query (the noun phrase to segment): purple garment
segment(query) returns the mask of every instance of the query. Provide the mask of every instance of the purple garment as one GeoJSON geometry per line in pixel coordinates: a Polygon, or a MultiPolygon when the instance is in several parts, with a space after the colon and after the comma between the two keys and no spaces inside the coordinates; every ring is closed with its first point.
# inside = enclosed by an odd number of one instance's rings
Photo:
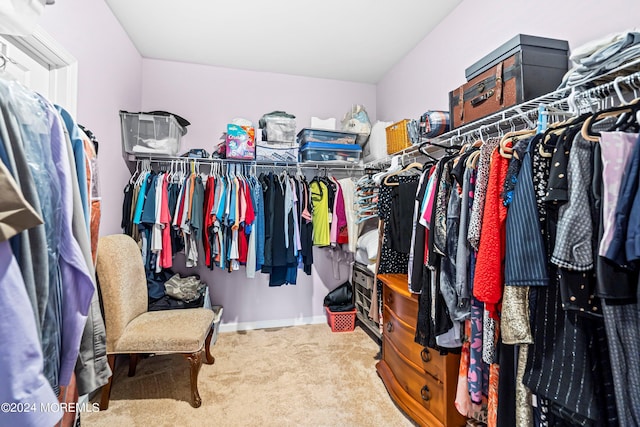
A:
{"type": "Polygon", "coordinates": [[[70,142],[65,138],[62,121],[53,107],[47,103],[48,120],[51,128],[51,147],[52,155],[60,180],[61,188],[62,222],[59,264],[63,295],[62,300],[62,337],[61,360],[59,383],[62,387],[69,384],[78,356],[80,343],[92,297],[95,287],[83,254],[73,232],[72,224],[73,208],[72,180],[77,180],[69,161],[70,142]]]}
{"type": "Polygon", "coordinates": [[[601,136],[600,143],[603,168],[602,174],[603,184],[602,204],[603,216],[603,227],[604,229],[599,248],[599,256],[605,256],[613,237],[617,201],[624,171],[634,146],[638,138],[638,134],[627,133],[623,132],[603,132],[601,136]]]}
{"type": "Polygon", "coordinates": [[[57,404],[58,400],[43,373],[43,356],[34,317],[20,269],[12,252],[8,241],[0,242],[0,289],[4,290],[0,301],[0,372],[2,383],[0,390],[0,402],[6,404],[27,405],[28,410],[12,412],[0,411],[0,425],[25,426],[54,426],[61,418],[63,412],[41,411],[42,406],[57,404]]]}

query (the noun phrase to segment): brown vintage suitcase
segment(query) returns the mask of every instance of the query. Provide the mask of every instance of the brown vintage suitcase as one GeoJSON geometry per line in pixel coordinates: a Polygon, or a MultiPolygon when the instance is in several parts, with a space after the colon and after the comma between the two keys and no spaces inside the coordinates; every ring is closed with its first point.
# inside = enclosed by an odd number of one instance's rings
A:
{"type": "Polygon", "coordinates": [[[518,35],[474,64],[466,70],[467,83],[449,93],[450,118],[452,128],[458,127],[504,109],[556,90],[568,68],[568,45],[566,41],[523,35],[518,35]]]}

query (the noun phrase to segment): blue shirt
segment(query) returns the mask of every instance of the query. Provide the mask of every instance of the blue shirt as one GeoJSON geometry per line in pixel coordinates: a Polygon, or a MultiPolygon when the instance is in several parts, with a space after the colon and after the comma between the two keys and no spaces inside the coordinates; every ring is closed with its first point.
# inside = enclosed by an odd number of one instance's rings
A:
{"type": "Polygon", "coordinates": [[[258,179],[256,177],[252,177],[252,188],[253,196],[256,202],[255,205],[255,226],[254,224],[256,235],[256,271],[260,270],[265,261],[264,255],[265,239],[265,225],[264,202],[262,186],[258,179]]]}
{"type": "Polygon", "coordinates": [[[532,162],[530,152],[527,151],[524,156],[516,185],[514,189],[512,201],[507,213],[506,226],[505,273],[505,284],[513,286],[548,286],[549,279],[547,271],[547,260],[544,247],[534,189],[532,170],[532,162]]]}
{"type": "Polygon", "coordinates": [[[60,106],[56,105],[55,107],[62,118],[70,137],[75,161],[75,170],[78,178],[80,195],[82,202],[82,206],[88,233],[90,234],[90,205],[87,186],[86,163],[86,159],[84,149],[84,143],[80,135],[80,130],[72,116],[60,106]]]}
{"type": "Polygon", "coordinates": [[[226,177],[221,177],[221,184],[222,186],[220,194],[220,198],[217,212],[216,214],[217,218],[220,222],[220,224],[223,224],[224,216],[225,213],[226,197],[227,188],[226,177]]]}
{"type": "Polygon", "coordinates": [[[139,192],[138,198],[136,202],[136,207],[134,213],[133,224],[140,224],[141,217],[146,195],[147,187],[147,181],[149,174],[147,173],[141,185],[139,192]]]}
{"type": "Polygon", "coordinates": [[[152,175],[146,179],[150,181],[148,185],[148,190],[145,199],[140,220],[140,222],[145,223],[149,223],[153,224],[156,220],[156,196],[158,180],[158,174],[150,174],[152,175]]]}
{"type": "Polygon", "coordinates": [[[231,227],[235,222],[236,216],[237,215],[236,208],[236,198],[237,200],[236,191],[237,191],[236,186],[235,180],[229,180],[231,181],[230,190],[230,199],[229,214],[229,218],[228,222],[231,227]]]}

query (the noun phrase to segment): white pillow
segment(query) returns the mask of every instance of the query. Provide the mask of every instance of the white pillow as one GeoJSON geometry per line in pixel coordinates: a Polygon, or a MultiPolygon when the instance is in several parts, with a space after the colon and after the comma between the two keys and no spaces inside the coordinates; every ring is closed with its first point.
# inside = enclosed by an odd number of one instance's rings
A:
{"type": "Polygon", "coordinates": [[[356,251],[355,256],[355,261],[358,263],[365,265],[369,265],[370,261],[367,256],[366,250],[358,248],[356,251]]]}
{"type": "Polygon", "coordinates": [[[378,229],[374,229],[370,231],[363,234],[358,240],[357,247],[366,250],[368,259],[375,262],[377,258],[378,250],[378,229]]]}

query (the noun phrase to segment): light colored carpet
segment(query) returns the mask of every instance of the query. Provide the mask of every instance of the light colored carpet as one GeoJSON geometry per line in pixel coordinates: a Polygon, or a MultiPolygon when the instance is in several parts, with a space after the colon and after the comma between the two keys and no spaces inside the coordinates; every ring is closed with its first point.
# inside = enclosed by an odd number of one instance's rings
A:
{"type": "Polygon", "coordinates": [[[216,360],[214,365],[203,365],[199,377],[199,389],[203,405],[195,410],[189,403],[188,362],[180,356],[158,356],[140,360],[135,378],[127,377],[127,358],[123,359],[116,369],[109,410],[100,412],[82,413],[82,426],[244,426],[299,426],[318,427],[327,426],[398,427],[414,425],[393,403],[375,370],[379,349],[379,345],[359,327],[348,333],[332,333],[327,324],[221,334],[212,352],[216,360]]]}

